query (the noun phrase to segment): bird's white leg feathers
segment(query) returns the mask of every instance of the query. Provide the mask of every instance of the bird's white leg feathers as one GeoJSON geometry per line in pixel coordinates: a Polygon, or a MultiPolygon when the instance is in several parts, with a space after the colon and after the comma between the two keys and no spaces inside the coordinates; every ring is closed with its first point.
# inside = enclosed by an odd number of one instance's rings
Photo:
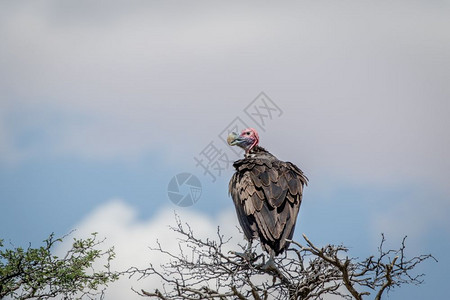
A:
{"type": "Polygon", "coordinates": [[[274,250],[271,250],[269,254],[269,258],[267,262],[263,265],[260,267],[264,270],[270,271],[273,270],[278,270],[275,263],[274,258],[274,250]]]}

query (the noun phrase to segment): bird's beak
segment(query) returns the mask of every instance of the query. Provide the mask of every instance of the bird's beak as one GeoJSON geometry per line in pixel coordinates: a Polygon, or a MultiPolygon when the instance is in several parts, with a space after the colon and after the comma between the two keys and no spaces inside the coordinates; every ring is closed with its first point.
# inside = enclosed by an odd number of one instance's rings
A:
{"type": "Polygon", "coordinates": [[[236,133],[235,132],[231,132],[228,136],[227,139],[227,143],[231,146],[237,145],[240,141],[241,142],[240,136],[236,133]]]}

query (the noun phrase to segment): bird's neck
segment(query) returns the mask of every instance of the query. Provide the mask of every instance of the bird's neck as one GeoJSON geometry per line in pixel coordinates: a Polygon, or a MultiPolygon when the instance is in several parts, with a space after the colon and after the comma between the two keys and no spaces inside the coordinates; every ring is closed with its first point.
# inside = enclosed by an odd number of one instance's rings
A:
{"type": "Polygon", "coordinates": [[[260,146],[256,145],[257,146],[252,147],[245,155],[246,158],[253,157],[257,156],[261,154],[270,154],[266,149],[260,146]]]}
{"type": "Polygon", "coordinates": [[[250,149],[249,153],[255,153],[253,154],[260,153],[268,153],[268,151],[264,148],[260,146],[257,145],[255,146],[251,149],[250,149]]]}

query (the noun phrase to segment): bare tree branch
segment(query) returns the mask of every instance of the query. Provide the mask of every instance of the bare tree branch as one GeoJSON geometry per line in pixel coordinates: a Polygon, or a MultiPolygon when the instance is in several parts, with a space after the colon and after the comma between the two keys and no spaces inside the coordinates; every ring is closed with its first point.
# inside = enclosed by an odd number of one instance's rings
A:
{"type": "MultiPolygon", "coordinates": [[[[177,217],[176,224],[172,229],[180,235],[179,242],[180,253],[171,253],[165,250],[159,242],[152,250],[163,254],[171,261],[158,267],[151,265],[144,269],[131,268],[127,272],[130,276],[136,276],[140,279],[149,278],[158,278],[164,285],[164,290],[145,291],[137,292],[142,296],[168,300],[177,299],[251,299],[259,300],[266,299],[322,299],[326,295],[338,295],[345,299],[364,299],[373,294],[375,299],[379,300],[387,290],[406,284],[421,284],[423,274],[413,275],[411,270],[426,259],[435,259],[432,255],[422,255],[409,258],[405,256],[405,237],[400,248],[396,250],[383,250],[385,239],[383,234],[377,254],[362,260],[347,257],[348,248],[342,245],[329,245],[320,248],[304,235],[305,245],[291,240],[293,246],[281,257],[275,259],[277,268],[268,270],[264,268],[266,256],[256,251],[257,245],[252,247],[247,258],[231,253],[225,253],[223,249],[230,239],[223,236],[218,228],[216,238],[203,240],[195,236],[191,228],[177,217]]],[[[240,246],[244,252],[245,246],[240,246]]]]}

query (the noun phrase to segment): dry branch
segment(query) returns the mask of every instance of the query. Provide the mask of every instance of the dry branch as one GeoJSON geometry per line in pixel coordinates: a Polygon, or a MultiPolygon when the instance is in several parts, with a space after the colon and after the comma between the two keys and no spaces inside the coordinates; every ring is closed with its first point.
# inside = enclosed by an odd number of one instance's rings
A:
{"type": "Polygon", "coordinates": [[[224,253],[224,245],[231,241],[221,234],[218,227],[216,240],[209,239],[203,240],[196,237],[190,227],[177,218],[176,226],[171,229],[179,234],[180,254],[167,252],[158,242],[154,251],[164,254],[170,259],[169,263],[156,267],[152,265],[145,269],[131,268],[128,272],[130,276],[137,276],[141,279],[151,277],[160,279],[164,284],[164,290],[145,291],[137,292],[142,296],[168,300],[179,299],[279,299],[322,299],[326,295],[338,295],[345,299],[365,299],[373,295],[373,299],[379,300],[390,289],[406,284],[421,284],[423,274],[413,275],[412,270],[420,263],[428,259],[434,259],[433,255],[422,255],[409,258],[405,257],[405,238],[399,250],[383,250],[385,239],[383,234],[377,255],[361,260],[347,257],[348,248],[342,245],[328,245],[321,248],[313,244],[309,238],[304,235],[305,245],[292,240],[292,246],[284,256],[275,259],[277,270],[267,270],[264,266],[266,258],[264,254],[255,252],[256,246],[251,248],[252,252],[248,259],[234,254],[224,253]],[[189,254],[185,252],[189,248],[189,254]]]}

